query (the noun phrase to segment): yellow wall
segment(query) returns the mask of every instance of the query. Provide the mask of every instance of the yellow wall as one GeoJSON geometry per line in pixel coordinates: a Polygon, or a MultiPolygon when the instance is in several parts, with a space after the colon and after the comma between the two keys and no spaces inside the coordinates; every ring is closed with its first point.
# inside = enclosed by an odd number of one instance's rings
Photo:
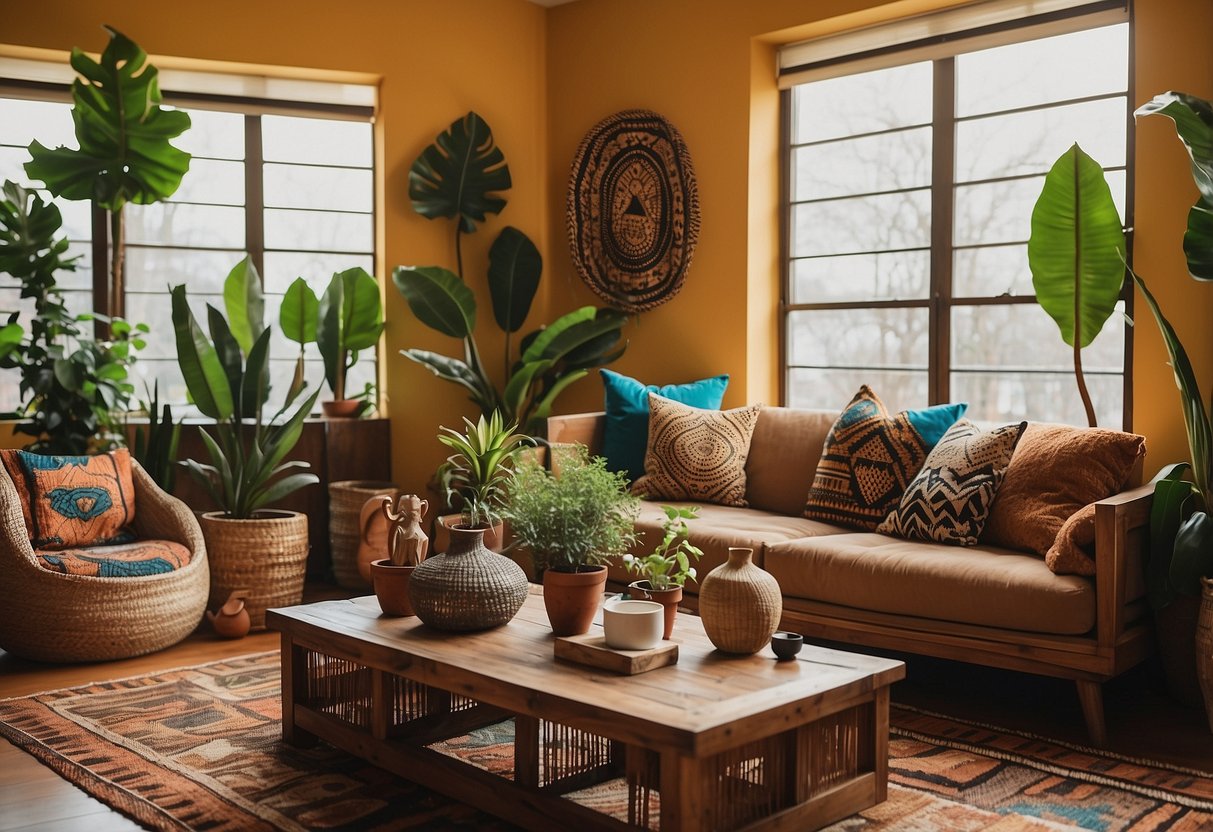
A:
{"type": "MultiPolygon", "coordinates": [[[[0,42],[41,48],[101,50],[107,40],[101,24],[113,24],[154,55],[370,73],[381,76],[382,175],[386,185],[383,215],[387,274],[397,264],[455,264],[449,226],[444,221],[426,221],[414,213],[407,198],[407,171],[419,152],[453,120],[472,108],[487,119],[510,164],[514,184],[507,209],[466,241],[464,254],[472,284],[483,291],[488,246],[503,224],[518,225],[546,249],[544,9],[524,0],[292,0],[285,2],[102,0],[48,0],[37,4],[7,4],[0,27],[0,42]]],[[[438,423],[453,425],[472,408],[457,391],[398,354],[402,348],[417,346],[456,354],[460,344],[418,325],[394,287],[386,290],[388,328],[382,357],[393,432],[393,471],[403,487],[419,491],[444,455],[435,438],[438,423]]],[[[483,344],[492,368],[498,365],[500,346],[483,344]]],[[[481,308],[489,310],[486,291],[481,308]]]]}

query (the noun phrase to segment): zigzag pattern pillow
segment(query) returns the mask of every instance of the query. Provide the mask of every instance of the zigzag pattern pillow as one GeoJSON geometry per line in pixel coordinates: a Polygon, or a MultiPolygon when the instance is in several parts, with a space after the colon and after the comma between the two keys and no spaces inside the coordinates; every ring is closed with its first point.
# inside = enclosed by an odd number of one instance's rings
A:
{"type": "Polygon", "coordinates": [[[910,484],[896,507],[875,531],[910,539],[930,540],[949,544],[971,546],[977,544],[1026,422],[984,432],[964,418],[951,427],[928,456],[922,469],[910,484]]]}
{"type": "Polygon", "coordinates": [[[863,385],[835,423],[826,438],[813,483],[809,491],[804,514],[807,518],[868,531],[873,530],[897,504],[909,483],[919,471],[927,455],[949,428],[967,409],[967,403],[940,405],[920,410],[902,411],[891,418],[882,402],[868,386],[863,385]]]}

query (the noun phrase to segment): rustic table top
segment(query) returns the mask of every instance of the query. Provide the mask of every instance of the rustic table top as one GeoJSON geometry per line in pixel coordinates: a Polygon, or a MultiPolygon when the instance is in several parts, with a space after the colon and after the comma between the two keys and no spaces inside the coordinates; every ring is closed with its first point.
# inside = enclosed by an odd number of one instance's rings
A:
{"type": "Polygon", "coordinates": [[[546,718],[652,749],[707,754],[802,724],[854,703],[904,677],[903,662],[806,645],[794,661],[777,662],[768,648],[753,656],[733,656],[714,650],[697,616],[680,612],[672,635],[680,650],[677,664],[630,677],[554,659],[551,633],[541,595],[531,594],[515,619],[503,627],[475,633],[444,633],[426,626],[416,618],[384,618],[374,597],[329,601],[269,611],[266,624],[300,644],[522,714],[546,718]]]}

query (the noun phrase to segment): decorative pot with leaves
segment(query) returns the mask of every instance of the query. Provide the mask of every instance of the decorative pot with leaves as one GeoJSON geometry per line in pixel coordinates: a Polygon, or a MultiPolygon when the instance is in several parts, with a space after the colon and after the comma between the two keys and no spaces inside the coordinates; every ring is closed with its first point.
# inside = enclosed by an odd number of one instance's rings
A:
{"type": "Polygon", "coordinates": [[[532,441],[516,431],[516,425],[506,425],[499,411],[494,411],[487,419],[482,415],[475,424],[465,417],[466,434],[443,426],[437,439],[454,452],[439,467],[438,478],[449,502],[455,500],[460,503],[462,524],[469,528],[490,529],[500,524],[502,510],[509,492],[518,456],[532,441]]]}
{"type": "Polygon", "coordinates": [[[662,526],[662,538],[650,555],[639,557],[630,554],[623,556],[623,563],[629,573],[639,577],[629,585],[629,594],[634,597],[661,603],[665,610],[663,639],[670,639],[676,619],[677,609],[682,600],[685,581],[696,578],[696,570],[691,561],[697,562],[703,553],[689,541],[687,520],[699,518],[698,506],[662,506],[666,516],[662,526]]]}
{"type": "Polygon", "coordinates": [[[490,248],[487,274],[494,319],[504,336],[502,365],[505,384],[499,390],[486,368],[474,334],[478,311],[473,292],[465,279],[461,242],[463,234],[475,232],[488,214],[498,214],[506,205],[504,194],[512,185],[509,169],[487,123],[473,111],[450,125],[415,161],[409,174],[409,194],[415,210],[428,219],[443,218],[453,219],[457,272],[437,266],[398,266],[392,278],[415,316],[426,326],[463,342],[463,359],[421,349],[408,349],[402,353],[443,379],[463,386],[484,415],[500,410],[504,420],[518,424],[526,433],[538,433],[560,393],[592,370],[618,359],[627,347],[620,334],[627,317],[616,310],[587,306],[565,314],[550,324],[521,337],[515,350],[513,335],[521,330],[528,316],[542,274],[542,258],[532,241],[519,229],[508,226],[502,230],[490,248]]]}
{"type": "Polygon", "coordinates": [[[260,278],[247,256],[229,273],[224,286],[226,316],[213,306],[207,305],[209,336],[199,325],[189,306],[184,284],[171,289],[172,313],[179,364],[195,406],[215,422],[212,433],[200,428],[211,463],[186,460],[184,465],[221,509],[200,518],[211,564],[211,606],[219,604],[235,589],[248,589],[246,600],[255,629],[263,626],[266,605],[300,603],[307,556],[307,517],[294,512],[268,511],[269,506],[299,489],[319,481],[304,462],[286,460],[320,391],[297,403],[298,391],[292,391],[275,414],[266,413],[269,390],[269,350],[272,330],[262,322],[263,301],[260,278]]]}
{"type": "Polygon", "coordinates": [[[621,555],[635,542],[634,523],[640,499],[629,493],[625,474],[606,470],[606,460],[600,457],[590,458],[584,445],[562,452],[558,476],[531,461],[520,463],[503,514],[510,526],[516,545],[528,548],[543,576],[544,602],[555,635],[574,635],[587,632],[601,601],[607,575],[605,564],[611,556],[621,555]]]}

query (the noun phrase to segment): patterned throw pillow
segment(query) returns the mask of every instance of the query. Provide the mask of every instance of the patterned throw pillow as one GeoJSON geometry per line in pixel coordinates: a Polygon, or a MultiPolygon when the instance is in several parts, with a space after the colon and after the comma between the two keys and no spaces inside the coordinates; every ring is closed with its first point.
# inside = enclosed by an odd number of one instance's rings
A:
{"type": "Polygon", "coordinates": [[[968,546],[976,545],[1026,423],[1004,426],[985,433],[965,418],[953,425],[929,454],[921,470],[908,487],[897,506],[875,531],[905,538],[968,546]]]}
{"type": "Polygon", "coordinates": [[[35,549],[64,549],[74,547],[128,543],[135,538],[128,528],[135,515],[135,500],[129,451],[121,448],[110,453],[94,456],[46,456],[19,451],[18,459],[31,507],[31,542],[35,549]]]}
{"type": "Polygon", "coordinates": [[[940,405],[921,410],[901,412],[891,417],[877,395],[865,384],[836,421],[826,438],[804,513],[807,518],[868,531],[873,530],[898,503],[908,484],[919,471],[928,454],[951,425],[964,414],[968,403],[940,405]]]}
{"type": "Polygon", "coordinates": [[[701,410],[650,393],[649,437],[645,461],[645,474],[634,483],[633,491],[653,499],[686,500],[740,507],[745,507],[746,476],[745,465],[754,428],[761,408],[759,404],[725,411],[701,410]]]}

